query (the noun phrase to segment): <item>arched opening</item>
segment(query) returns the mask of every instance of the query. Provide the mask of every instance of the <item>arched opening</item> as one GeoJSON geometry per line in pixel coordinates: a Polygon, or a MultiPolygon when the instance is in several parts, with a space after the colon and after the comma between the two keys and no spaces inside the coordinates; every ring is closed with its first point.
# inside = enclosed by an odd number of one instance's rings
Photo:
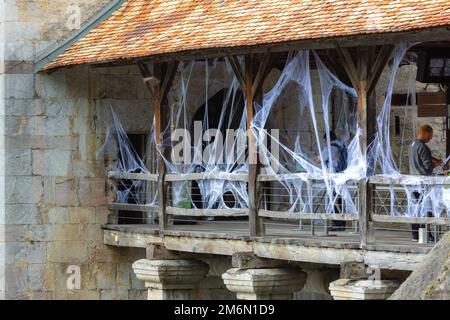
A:
{"type": "MultiPolygon", "coordinates": [[[[229,88],[223,88],[211,97],[209,98],[207,102],[198,108],[192,119],[191,128],[191,132],[194,132],[194,123],[198,121],[202,122],[202,126],[203,130],[208,129],[216,129],[220,131],[224,140],[226,136],[227,130],[236,130],[240,128],[244,111],[245,101],[242,91],[238,90],[231,92],[229,88]]],[[[193,204],[198,208],[204,208],[199,186],[197,182],[193,180],[191,188],[191,195],[193,204]]],[[[223,196],[223,201],[227,207],[232,208],[236,207],[236,200],[232,192],[226,191],[223,196]]],[[[195,170],[199,172],[204,171],[204,166],[200,165],[195,170]]],[[[202,150],[210,143],[203,141],[202,150]]]]}

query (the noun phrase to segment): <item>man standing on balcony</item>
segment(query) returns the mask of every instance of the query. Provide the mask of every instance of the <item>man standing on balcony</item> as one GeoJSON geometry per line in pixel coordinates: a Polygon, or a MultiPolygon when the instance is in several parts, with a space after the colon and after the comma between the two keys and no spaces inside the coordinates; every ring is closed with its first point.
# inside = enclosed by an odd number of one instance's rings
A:
{"type": "MultiPolygon", "coordinates": [[[[433,138],[433,130],[431,126],[427,125],[422,125],[419,129],[417,137],[409,147],[409,169],[411,175],[416,175],[431,176],[435,167],[444,165],[443,161],[432,156],[430,148],[426,144],[433,138]]],[[[424,225],[416,224],[412,224],[412,241],[418,241],[418,229],[425,227],[424,225]]],[[[413,195],[418,202],[422,202],[423,195],[418,192],[414,192],[413,195]]],[[[434,242],[434,237],[430,234],[428,237],[428,242],[434,242]]],[[[431,212],[427,212],[427,216],[431,216],[431,212]]]]}

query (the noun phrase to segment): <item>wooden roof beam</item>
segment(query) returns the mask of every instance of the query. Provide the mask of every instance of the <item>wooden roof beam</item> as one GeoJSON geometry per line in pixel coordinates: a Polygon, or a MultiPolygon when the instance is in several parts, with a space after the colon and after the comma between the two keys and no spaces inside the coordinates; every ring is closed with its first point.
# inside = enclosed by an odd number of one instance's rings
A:
{"type": "Polygon", "coordinates": [[[383,45],[379,51],[377,56],[370,69],[368,81],[367,83],[369,95],[374,90],[383,71],[392,54],[394,49],[394,45],[383,45]]]}
{"type": "Polygon", "coordinates": [[[339,46],[337,46],[337,52],[339,56],[343,66],[349,78],[352,85],[355,89],[358,87],[358,71],[356,66],[347,48],[343,48],[339,46]]]}
{"type": "Polygon", "coordinates": [[[242,89],[245,90],[246,85],[245,84],[245,80],[241,65],[237,57],[238,56],[230,55],[228,56],[227,57],[229,62],[232,68],[234,73],[237,78],[242,89]]]}

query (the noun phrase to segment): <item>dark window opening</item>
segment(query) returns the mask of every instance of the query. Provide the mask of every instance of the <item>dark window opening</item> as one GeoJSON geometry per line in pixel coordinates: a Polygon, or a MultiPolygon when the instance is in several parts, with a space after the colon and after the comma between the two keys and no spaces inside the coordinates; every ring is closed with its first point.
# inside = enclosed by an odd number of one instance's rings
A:
{"type": "Polygon", "coordinates": [[[400,118],[399,116],[395,116],[394,118],[395,122],[395,136],[399,136],[400,134],[401,129],[400,128],[400,118]]]}
{"type": "MultiPolygon", "coordinates": [[[[123,210],[118,210],[118,224],[140,224],[145,223],[146,213],[142,212],[131,211],[123,210]]],[[[143,159],[146,151],[146,146],[147,142],[148,134],[126,134],[132,146],[140,158],[143,159]]],[[[118,186],[118,190],[123,191],[131,187],[131,191],[129,197],[128,195],[127,203],[134,204],[138,203],[136,196],[144,191],[132,186],[134,185],[132,180],[122,180],[118,186]]],[[[138,195],[140,196],[144,196],[144,200],[146,195],[138,195]]],[[[120,153],[118,157],[121,157],[120,153]]]]}
{"type": "MultiPolygon", "coordinates": [[[[228,93],[229,88],[224,88],[208,99],[208,109],[206,109],[206,104],[199,107],[192,120],[191,129],[193,133],[194,123],[196,121],[208,122],[209,128],[219,129],[221,132],[225,140],[227,129],[239,129],[244,110],[244,106],[245,102],[243,93],[239,90],[236,92],[236,96],[228,102],[226,106],[223,105],[228,93]]],[[[193,205],[197,208],[203,208],[204,206],[197,181],[192,181],[190,187],[191,197],[193,205]]],[[[231,192],[225,192],[223,196],[223,200],[228,207],[232,208],[236,206],[237,201],[231,192]]],[[[216,217],[215,220],[231,220],[239,218],[216,217]]],[[[201,165],[194,170],[201,173],[204,170],[201,165]]],[[[207,142],[203,142],[203,147],[206,147],[207,142]]],[[[216,208],[215,204],[212,208],[216,208]]]]}

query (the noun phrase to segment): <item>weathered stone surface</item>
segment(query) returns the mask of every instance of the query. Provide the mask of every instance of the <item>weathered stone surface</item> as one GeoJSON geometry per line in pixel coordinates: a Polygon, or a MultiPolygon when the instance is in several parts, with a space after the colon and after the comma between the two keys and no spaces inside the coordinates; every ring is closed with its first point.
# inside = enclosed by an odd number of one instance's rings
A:
{"type": "MultiPolygon", "coordinates": [[[[95,208],[91,207],[86,208],[82,207],[74,207],[70,208],[70,220],[69,218],[70,223],[75,224],[92,224],[96,223],[95,208]]],[[[97,226],[99,230],[101,229],[97,226]]]]}
{"type": "Polygon", "coordinates": [[[2,66],[4,74],[30,74],[34,73],[35,68],[34,67],[34,63],[33,63],[29,61],[19,61],[21,62],[15,61],[11,61],[5,60],[2,66]]]}
{"type": "Polygon", "coordinates": [[[85,261],[87,257],[87,249],[85,241],[70,241],[62,240],[58,241],[54,240],[47,243],[47,261],[57,263],[66,263],[71,264],[78,265],[85,261]]]}
{"type": "MultiPolygon", "coordinates": [[[[0,232],[3,236],[4,241],[8,244],[7,248],[9,249],[10,242],[17,242],[17,243],[29,240],[30,234],[30,230],[29,225],[0,225],[0,232]]],[[[10,252],[13,253],[14,251],[10,252]]]]}
{"type": "Polygon", "coordinates": [[[69,176],[71,173],[71,151],[53,150],[33,150],[33,175],[52,176],[69,176]]]}
{"type": "Polygon", "coordinates": [[[38,27],[37,23],[30,22],[16,21],[9,21],[4,24],[6,35],[5,33],[5,38],[10,42],[20,41],[27,40],[34,40],[39,38],[38,27]]]}
{"type": "MultiPolygon", "coordinates": [[[[71,121],[70,117],[56,117],[34,116],[2,116],[1,118],[5,123],[5,134],[13,137],[16,136],[28,136],[24,139],[31,139],[39,145],[31,145],[32,149],[40,146],[44,147],[49,146],[51,142],[56,145],[63,145],[55,139],[60,136],[71,136],[71,121]]],[[[16,145],[15,148],[21,148],[27,141],[23,139],[18,141],[23,145],[16,145]]]]}
{"type": "Polygon", "coordinates": [[[97,240],[98,241],[92,240],[86,242],[88,253],[88,260],[93,262],[104,263],[118,263],[127,260],[127,256],[128,252],[126,249],[118,248],[118,250],[109,246],[103,244],[103,241],[97,240]]]}
{"type": "Polygon", "coordinates": [[[202,255],[198,258],[205,262],[209,264],[209,269],[208,276],[213,276],[221,278],[223,273],[224,273],[229,269],[232,267],[231,262],[231,260],[229,256],[221,256],[217,255],[211,256],[206,255],[202,255]]]}
{"type": "Polygon", "coordinates": [[[61,207],[59,207],[55,208],[50,208],[47,214],[48,223],[55,224],[65,224],[69,222],[69,209],[67,208],[61,207]]]}
{"type": "Polygon", "coordinates": [[[78,185],[78,180],[73,178],[57,178],[55,182],[56,183],[55,188],[55,194],[56,204],[59,206],[78,206],[80,203],[77,195],[78,185]]]}
{"type": "Polygon", "coordinates": [[[43,201],[48,205],[55,205],[56,203],[56,177],[44,177],[44,184],[43,189],[44,194],[43,197],[43,201]]]}
{"type": "Polygon", "coordinates": [[[34,91],[34,74],[6,74],[4,76],[5,94],[5,98],[9,99],[10,98],[26,99],[30,99],[34,97],[35,92],[34,91]]]}
{"type": "Polygon", "coordinates": [[[388,299],[395,300],[426,300],[430,299],[449,300],[450,296],[450,238],[450,232],[448,232],[443,235],[441,239],[422,261],[394,294],[388,299]]]}
{"type": "Polygon", "coordinates": [[[8,41],[8,45],[4,45],[4,59],[12,61],[29,61],[33,59],[35,55],[35,49],[33,45],[28,41],[24,41],[23,39],[20,39],[16,41],[8,41]]]}
{"type": "Polygon", "coordinates": [[[7,187],[5,191],[5,202],[12,204],[27,204],[38,203],[41,199],[43,195],[43,181],[41,177],[17,176],[12,177],[5,177],[5,184],[7,187]]]}
{"type": "Polygon", "coordinates": [[[36,83],[35,87],[37,95],[42,98],[62,98],[66,96],[66,84],[65,80],[66,78],[64,74],[60,74],[54,73],[50,75],[45,73],[41,73],[36,75],[36,83]]]}
{"type": "Polygon", "coordinates": [[[76,150],[78,147],[78,137],[61,136],[55,137],[49,137],[44,135],[44,130],[40,130],[42,131],[40,135],[14,136],[9,136],[5,138],[5,149],[23,149],[27,148],[32,149],[48,149],[71,150],[76,150]]]}
{"type": "Polygon", "coordinates": [[[135,76],[115,75],[106,75],[106,95],[113,99],[137,99],[137,80],[135,76]]]}
{"type": "MultiPolygon", "coordinates": [[[[50,7],[38,1],[18,0],[5,0],[8,24],[5,28],[6,41],[4,57],[7,61],[1,71],[8,73],[1,76],[5,87],[5,111],[0,120],[5,123],[2,133],[6,137],[0,141],[0,147],[7,150],[0,169],[8,175],[4,189],[7,203],[6,211],[0,213],[0,219],[7,224],[0,226],[0,233],[9,242],[0,244],[0,287],[3,278],[8,277],[7,297],[17,299],[116,299],[139,298],[145,290],[130,290],[130,286],[142,289],[143,283],[130,274],[129,262],[145,255],[144,249],[138,252],[103,245],[100,224],[106,222],[108,213],[104,193],[104,162],[95,160],[95,152],[101,145],[99,138],[108,124],[109,103],[106,93],[106,76],[99,76],[95,98],[101,98],[103,102],[89,100],[89,89],[93,81],[92,71],[85,67],[57,71],[51,74],[34,74],[36,53],[40,53],[71,32],[66,26],[68,2],[59,0],[53,1],[50,7]],[[69,264],[80,265],[82,273],[82,288],[78,291],[67,290],[65,272],[69,264]],[[105,106],[103,117],[95,118],[99,105],[105,106]],[[11,268],[4,272],[5,259],[11,263],[11,268]]],[[[131,105],[147,116],[136,127],[149,129],[150,112],[148,106],[149,98],[140,86],[125,92],[119,91],[140,80],[138,69],[132,77],[128,67],[122,70],[110,70],[106,72],[117,77],[109,87],[109,92],[125,114],[131,105]],[[127,81],[120,80],[126,70],[127,81]],[[138,101],[134,100],[138,96],[143,98],[138,101]],[[128,97],[132,100],[121,100],[128,97]]],[[[73,4],[80,5],[83,20],[88,18],[110,0],[74,0],[73,4]]],[[[134,116],[128,115],[128,127],[134,130],[134,116]]]]}
{"type": "Polygon", "coordinates": [[[15,242],[13,243],[8,243],[6,250],[6,256],[8,261],[14,261],[17,263],[21,262],[28,263],[46,263],[46,246],[45,242],[15,242]]]}
{"type": "Polygon", "coordinates": [[[20,225],[37,224],[42,223],[42,217],[40,212],[36,204],[9,204],[5,206],[6,213],[5,218],[5,224],[13,224],[20,225]]]}
{"type": "Polygon", "coordinates": [[[31,225],[30,228],[30,241],[36,242],[37,241],[48,241],[52,240],[52,234],[53,230],[52,225],[42,224],[38,224],[40,225],[31,225]]]}
{"type": "Polygon", "coordinates": [[[65,71],[66,81],[66,97],[73,98],[84,98],[88,97],[89,83],[89,71],[88,67],[84,66],[78,66],[70,70],[65,71]]]}
{"type": "Polygon", "coordinates": [[[398,281],[388,280],[360,280],[340,279],[330,283],[329,289],[334,300],[382,300],[386,299],[398,288],[400,284],[398,281]]]}
{"type": "Polygon", "coordinates": [[[96,285],[97,289],[111,289],[115,287],[115,281],[111,281],[112,279],[116,280],[117,270],[117,266],[113,264],[105,263],[100,263],[96,264],[98,269],[96,273],[94,273],[96,278],[96,285]]]}
{"type": "Polygon", "coordinates": [[[147,298],[147,290],[143,289],[144,290],[130,290],[129,293],[129,300],[146,300],[147,298]]]}
{"type": "Polygon", "coordinates": [[[28,175],[28,176],[32,174],[31,165],[32,158],[31,155],[31,150],[27,149],[10,149],[6,154],[6,158],[4,162],[0,164],[0,170],[6,174],[4,175],[11,176],[24,176],[28,175]]]}
{"type": "Polygon", "coordinates": [[[167,250],[164,246],[160,245],[149,245],[146,249],[146,258],[150,260],[178,260],[182,258],[184,253],[180,252],[167,250]]]}
{"type": "Polygon", "coordinates": [[[105,178],[87,178],[81,177],[79,180],[79,187],[77,193],[80,203],[84,206],[101,206],[107,204],[107,200],[105,192],[105,178]]]}
{"type": "Polygon", "coordinates": [[[53,239],[56,240],[77,240],[84,239],[81,229],[82,226],[77,224],[56,224],[52,226],[53,230],[53,239]]]}
{"type": "Polygon", "coordinates": [[[58,116],[56,117],[47,117],[45,121],[45,135],[50,136],[70,136],[71,134],[71,117],[58,116]]]}
{"type": "Polygon", "coordinates": [[[27,99],[5,99],[5,115],[20,116],[26,115],[31,116],[36,116],[43,115],[45,111],[45,107],[43,101],[38,99],[33,100],[27,99]]]}
{"type": "Polygon", "coordinates": [[[131,276],[133,273],[133,271],[131,263],[119,263],[117,266],[117,270],[116,281],[119,286],[122,286],[126,288],[130,288],[131,286],[131,276]]]}
{"type": "Polygon", "coordinates": [[[45,283],[45,274],[46,264],[32,264],[28,266],[27,271],[27,275],[28,287],[33,290],[42,290],[43,287],[44,289],[45,283]]]}
{"type": "Polygon", "coordinates": [[[105,167],[104,169],[104,164],[98,161],[79,161],[75,160],[73,161],[72,162],[72,171],[74,176],[81,177],[95,177],[102,176],[104,173],[105,167]]]}
{"type": "Polygon", "coordinates": [[[282,260],[278,260],[266,259],[258,257],[252,252],[240,252],[232,255],[232,267],[240,269],[247,269],[270,268],[275,268],[280,267],[286,264],[286,262],[282,260]]]}
{"type": "Polygon", "coordinates": [[[171,299],[175,300],[184,299],[192,299],[193,295],[193,290],[206,275],[208,271],[208,265],[203,262],[195,260],[152,260],[142,259],[133,263],[132,267],[137,278],[145,282],[145,287],[148,288],[148,300],[164,300],[171,299]]]}
{"type": "Polygon", "coordinates": [[[2,263],[0,266],[0,273],[4,278],[3,285],[4,283],[5,297],[7,299],[18,299],[23,298],[24,292],[28,286],[27,275],[27,270],[26,266],[19,266],[19,267],[15,264],[7,263],[9,264],[2,263]]]}
{"type": "Polygon", "coordinates": [[[96,224],[94,224],[82,225],[84,224],[80,225],[80,231],[83,236],[83,239],[88,240],[94,240],[99,241],[103,239],[103,233],[100,225],[96,224]]]}
{"type": "Polygon", "coordinates": [[[100,294],[99,290],[66,290],[68,289],[61,291],[55,291],[53,294],[53,299],[58,300],[100,300],[100,294]]]}
{"type": "Polygon", "coordinates": [[[236,294],[228,290],[224,284],[222,278],[219,276],[214,276],[208,275],[205,279],[201,281],[198,285],[193,291],[193,300],[236,300],[236,294]]]}
{"type": "Polygon", "coordinates": [[[53,295],[52,292],[48,292],[42,291],[36,290],[38,291],[34,291],[30,292],[30,294],[29,299],[34,300],[51,300],[53,299],[53,295]]]}
{"type": "Polygon", "coordinates": [[[366,271],[367,267],[364,263],[360,262],[343,262],[340,266],[340,278],[343,279],[367,279],[369,275],[366,271]]]}
{"type": "Polygon", "coordinates": [[[297,293],[299,300],[304,299],[307,297],[319,297],[320,300],[326,299],[327,300],[332,300],[329,290],[329,284],[335,280],[339,279],[339,271],[336,269],[304,269],[303,271],[307,274],[306,283],[301,291],[297,293]]]}
{"type": "Polygon", "coordinates": [[[288,299],[293,299],[293,293],[302,289],[305,283],[306,278],[306,274],[300,270],[281,268],[251,269],[241,270],[236,268],[232,268],[222,275],[225,284],[228,290],[236,293],[237,299],[247,300],[288,299]]]}
{"type": "MultiPolygon", "coordinates": [[[[134,272],[132,272],[130,278],[131,284],[131,288],[135,290],[147,291],[145,289],[145,283],[137,278],[134,272]]],[[[130,268],[132,268],[131,265],[130,263],[130,268]]]]}
{"type": "Polygon", "coordinates": [[[110,213],[109,209],[106,207],[96,207],[95,210],[96,219],[96,223],[100,224],[104,224],[108,222],[108,216],[110,213]]]}
{"type": "Polygon", "coordinates": [[[106,97],[106,82],[105,80],[106,78],[104,74],[99,74],[98,68],[92,72],[91,76],[91,80],[89,83],[90,86],[89,91],[89,98],[95,98],[102,99],[106,97]]]}
{"type": "Polygon", "coordinates": [[[42,100],[45,107],[45,114],[50,117],[71,116],[75,116],[79,111],[79,99],[53,98],[55,99],[48,99],[42,100]]]}
{"type": "Polygon", "coordinates": [[[101,290],[100,293],[100,299],[103,300],[128,300],[129,298],[129,293],[128,289],[124,288],[117,288],[119,289],[105,290],[101,290]]]}

